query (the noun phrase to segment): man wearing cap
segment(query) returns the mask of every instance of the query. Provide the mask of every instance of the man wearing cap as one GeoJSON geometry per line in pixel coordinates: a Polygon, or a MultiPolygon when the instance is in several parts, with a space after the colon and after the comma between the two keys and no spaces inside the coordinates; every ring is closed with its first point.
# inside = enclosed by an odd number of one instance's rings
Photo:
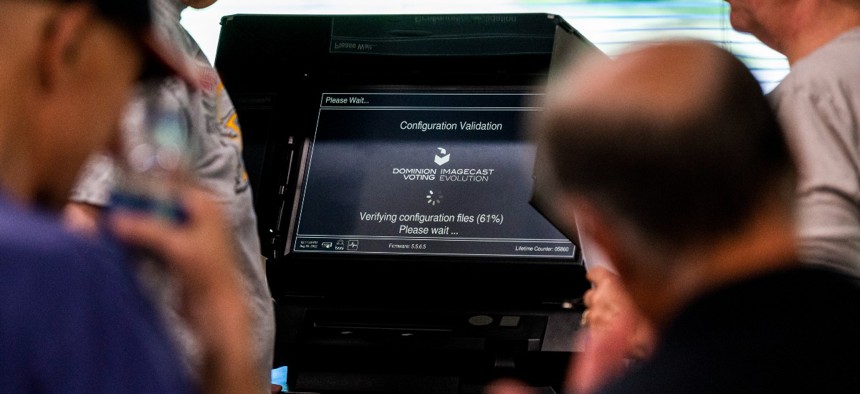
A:
{"type": "Polygon", "coordinates": [[[134,391],[160,393],[199,392],[247,393],[257,385],[250,355],[249,317],[235,266],[233,246],[220,210],[207,193],[190,189],[183,192],[181,200],[188,217],[182,224],[173,224],[140,215],[119,212],[109,217],[111,226],[97,237],[85,238],[65,230],[58,215],[83,163],[92,152],[115,144],[118,117],[139,78],[171,71],[185,77],[193,86],[196,80],[182,57],[166,50],[151,34],[149,4],[143,0],[0,0],[0,155],[0,393],[60,391],[78,393],[114,392],[126,388],[134,391]],[[130,245],[155,257],[183,283],[183,316],[199,338],[203,364],[199,386],[186,374],[160,317],[135,278],[130,245]],[[213,257],[199,259],[205,252],[213,257]]]}
{"type": "MultiPolygon", "coordinates": [[[[253,341],[261,392],[269,392],[274,344],[274,315],[271,296],[266,280],[251,189],[243,163],[239,122],[233,105],[217,74],[198,45],[180,23],[180,14],[186,7],[203,8],[210,6],[216,0],[152,0],[154,29],[158,36],[172,43],[190,58],[195,69],[202,73],[202,86],[198,89],[179,80],[171,79],[141,93],[134,98],[134,103],[125,114],[123,123],[127,132],[140,134],[142,127],[133,120],[142,118],[141,112],[151,111],[146,106],[154,100],[178,113],[188,145],[193,148],[187,171],[198,182],[212,192],[228,214],[230,228],[238,247],[242,284],[251,313],[253,341]]],[[[93,228],[102,209],[108,206],[110,193],[115,186],[112,161],[96,154],[73,189],[66,213],[75,227],[93,228]]],[[[142,275],[157,298],[163,314],[167,317],[173,335],[181,345],[184,360],[191,371],[195,372],[199,369],[200,357],[196,338],[174,312],[179,308],[175,295],[177,291],[169,276],[154,270],[145,270],[142,275]]]]}

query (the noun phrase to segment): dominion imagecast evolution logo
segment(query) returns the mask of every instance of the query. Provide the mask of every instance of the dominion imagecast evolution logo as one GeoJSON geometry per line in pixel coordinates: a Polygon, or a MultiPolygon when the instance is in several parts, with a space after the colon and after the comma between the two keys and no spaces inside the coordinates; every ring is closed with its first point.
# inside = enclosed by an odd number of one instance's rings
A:
{"type": "Polygon", "coordinates": [[[438,147],[440,148],[436,148],[439,150],[439,154],[436,155],[434,160],[437,165],[441,166],[449,162],[450,160],[450,153],[447,153],[445,148],[444,148],[438,147]]]}
{"type": "MultiPolygon", "coordinates": [[[[435,168],[431,166],[428,168],[412,168],[398,167],[392,168],[392,175],[402,175],[404,180],[409,181],[429,181],[452,182],[488,182],[496,170],[492,168],[458,168],[454,167],[442,168],[435,168]]],[[[452,155],[446,148],[438,147],[434,153],[433,162],[439,167],[445,166],[451,163],[452,155]]]]}

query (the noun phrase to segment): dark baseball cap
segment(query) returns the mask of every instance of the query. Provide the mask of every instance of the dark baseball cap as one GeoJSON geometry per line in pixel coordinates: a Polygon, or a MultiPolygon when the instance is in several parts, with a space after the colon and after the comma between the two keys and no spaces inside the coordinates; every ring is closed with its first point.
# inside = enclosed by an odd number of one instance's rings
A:
{"type": "Polygon", "coordinates": [[[85,2],[91,4],[100,16],[122,28],[138,40],[145,55],[144,77],[158,77],[172,75],[179,77],[195,87],[200,87],[200,78],[192,60],[179,50],[161,39],[155,32],[153,25],[153,15],[150,0],[59,0],[64,3],[85,2]]]}

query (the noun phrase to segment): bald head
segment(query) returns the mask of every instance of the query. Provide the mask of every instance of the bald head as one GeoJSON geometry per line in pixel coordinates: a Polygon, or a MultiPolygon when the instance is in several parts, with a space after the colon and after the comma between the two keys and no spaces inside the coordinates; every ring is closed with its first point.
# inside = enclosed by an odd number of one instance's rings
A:
{"type": "Polygon", "coordinates": [[[737,229],[776,183],[790,193],[793,168],[781,131],[757,81],[743,64],[731,54],[711,44],[695,41],[677,41],[641,47],[621,55],[613,60],[596,58],[582,62],[550,87],[544,111],[536,124],[540,149],[559,186],[567,192],[577,194],[598,202],[632,223],[650,242],[681,247],[704,242],[737,229]]]}
{"type": "Polygon", "coordinates": [[[612,61],[602,57],[596,57],[583,63],[579,68],[568,74],[564,85],[572,89],[557,89],[548,104],[564,111],[586,106],[589,111],[597,111],[611,117],[620,115],[619,107],[624,107],[623,113],[629,116],[637,116],[648,122],[686,122],[691,117],[708,110],[709,102],[714,100],[719,82],[712,76],[733,60],[730,55],[713,46],[689,42],[677,42],[646,47],[627,53],[612,61]]]}

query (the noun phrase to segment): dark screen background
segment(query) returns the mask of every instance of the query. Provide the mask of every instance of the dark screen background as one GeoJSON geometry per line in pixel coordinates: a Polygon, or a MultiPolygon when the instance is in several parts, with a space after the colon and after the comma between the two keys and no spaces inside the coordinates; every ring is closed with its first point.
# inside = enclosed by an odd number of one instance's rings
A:
{"type": "Polygon", "coordinates": [[[338,104],[326,103],[324,94],[315,138],[310,151],[294,250],[370,253],[517,255],[552,257],[571,257],[574,246],[530,205],[534,151],[532,144],[523,140],[522,120],[524,115],[538,109],[524,106],[528,96],[518,94],[382,94],[348,93],[327,95],[342,100],[352,98],[354,103],[338,104]],[[448,130],[403,129],[404,124],[415,125],[419,122],[430,123],[448,122],[448,130]],[[497,125],[498,130],[464,130],[460,122],[497,125]],[[443,170],[465,170],[465,174],[442,174],[443,170]],[[421,214],[432,218],[422,223],[421,214]],[[437,163],[437,157],[448,159],[437,163]]]}

